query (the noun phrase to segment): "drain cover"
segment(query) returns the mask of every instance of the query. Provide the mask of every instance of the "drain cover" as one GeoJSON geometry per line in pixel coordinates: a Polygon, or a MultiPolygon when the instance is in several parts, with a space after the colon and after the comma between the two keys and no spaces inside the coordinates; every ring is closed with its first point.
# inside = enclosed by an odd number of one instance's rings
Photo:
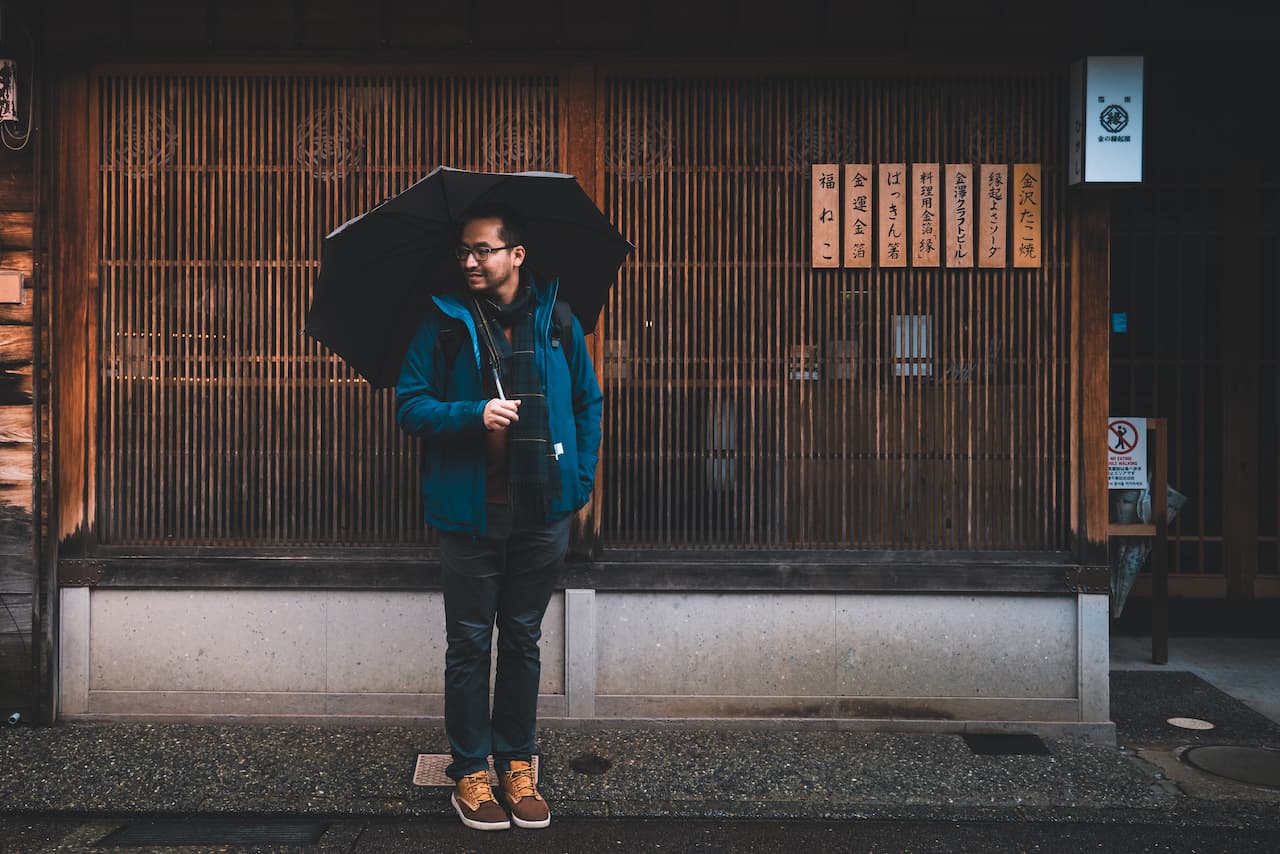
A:
{"type": "Polygon", "coordinates": [[[1187,763],[1205,772],[1236,781],[1267,787],[1280,788],[1280,750],[1258,747],[1219,745],[1207,745],[1190,748],[1181,756],[1187,763]]]}
{"type": "Polygon", "coordinates": [[[117,829],[96,843],[94,847],[155,847],[249,845],[316,845],[328,828],[328,824],[313,822],[262,822],[256,823],[192,821],[168,821],[130,824],[117,829]]]}
{"type": "MultiPolygon", "coordinates": [[[[417,760],[413,776],[413,784],[419,786],[440,786],[444,787],[453,786],[454,782],[446,775],[445,770],[452,760],[450,754],[419,754],[417,760]]],[[[494,786],[498,785],[497,775],[493,768],[492,756],[488,757],[490,783],[494,786]]],[[[538,755],[534,755],[531,760],[536,780],[540,780],[540,763],[538,755]]]]}
{"type": "Polygon", "coordinates": [[[962,737],[973,753],[979,755],[1053,755],[1039,737],[1031,734],[966,734],[962,737]]]}
{"type": "Polygon", "coordinates": [[[1167,719],[1167,723],[1175,727],[1192,730],[1211,730],[1215,728],[1214,724],[1208,721],[1196,718],[1182,717],[1174,717],[1167,719]]]}

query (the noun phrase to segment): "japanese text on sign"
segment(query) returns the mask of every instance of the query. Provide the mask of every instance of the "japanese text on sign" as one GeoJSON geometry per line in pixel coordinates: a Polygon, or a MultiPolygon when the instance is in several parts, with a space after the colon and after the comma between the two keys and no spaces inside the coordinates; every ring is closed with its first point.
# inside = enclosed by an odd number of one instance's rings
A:
{"type": "Polygon", "coordinates": [[[946,266],[960,268],[973,267],[972,221],[970,192],[972,181],[972,168],[967,164],[948,164],[945,169],[945,207],[947,218],[946,266]]]}
{"type": "Polygon", "coordinates": [[[1041,263],[1041,169],[1038,164],[1015,164],[1013,168],[1013,194],[1014,216],[1013,231],[1014,267],[1039,267],[1041,263]]]}
{"type": "Polygon", "coordinates": [[[980,168],[980,225],[978,235],[978,267],[1004,267],[1006,262],[1007,204],[1008,168],[1000,165],[982,164],[980,168]]]}
{"type": "Polygon", "coordinates": [[[913,188],[913,244],[912,265],[918,267],[938,267],[941,238],[939,233],[940,221],[940,210],[937,205],[938,164],[914,164],[911,171],[913,188]]]}
{"type": "Polygon", "coordinates": [[[872,167],[868,164],[845,164],[845,178],[844,266],[848,268],[870,268],[872,261],[872,212],[871,203],[872,181],[872,167]]]}
{"type": "Polygon", "coordinates": [[[812,266],[818,268],[834,268],[840,266],[839,244],[840,228],[838,215],[839,207],[839,186],[836,179],[840,167],[836,164],[814,164],[812,168],[812,266]]]}
{"type": "Polygon", "coordinates": [[[879,263],[881,267],[906,267],[907,255],[906,165],[902,163],[891,164],[881,164],[878,169],[879,223],[879,263]]]}
{"type": "Polygon", "coordinates": [[[1146,442],[1146,418],[1110,417],[1108,425],[1108,489],[1144,489],[1148,487],[1146,442]]]}

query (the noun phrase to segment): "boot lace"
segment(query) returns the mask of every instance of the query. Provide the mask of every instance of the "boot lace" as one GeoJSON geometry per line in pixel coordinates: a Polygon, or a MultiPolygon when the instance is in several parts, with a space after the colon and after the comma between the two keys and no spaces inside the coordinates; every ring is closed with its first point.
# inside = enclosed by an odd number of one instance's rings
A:
{"type": "Polygon", "coordinates": [[[488,801],[495,801],[488,779],[488,772],[480,771],[463,777],[459,782],[462,798],[467,801],[478,805],[488,801]]]}
{"type": "Polygon", "coordinates": [[[513,767],[505,776],[506,787],[509,794],[516,798],[533,797],[537,798],[538,794],[535,782],[534,771],[531,765],[525,765],[521,767],[513,767]]]}

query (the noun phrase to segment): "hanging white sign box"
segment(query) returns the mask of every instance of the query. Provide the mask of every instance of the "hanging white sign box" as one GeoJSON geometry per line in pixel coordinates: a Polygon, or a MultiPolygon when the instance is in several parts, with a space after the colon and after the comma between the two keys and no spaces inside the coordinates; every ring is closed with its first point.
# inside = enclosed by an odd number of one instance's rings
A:
{"type": "Polygon", "coordinates": [[[1073,186],[1142,183],[1143,177],[1143,56],[1105,56],[1084,58],[1071,63],[1068,184],[1073,186]]]}

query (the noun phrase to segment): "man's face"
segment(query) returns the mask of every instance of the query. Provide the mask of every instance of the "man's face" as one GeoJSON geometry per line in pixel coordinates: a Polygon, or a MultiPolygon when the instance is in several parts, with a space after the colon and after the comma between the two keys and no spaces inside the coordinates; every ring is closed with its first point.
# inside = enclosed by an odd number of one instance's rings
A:
{"type": "Polygon", "coordinates": [[[460,239],[461,247],[476,249],[488,248],[494,250],[485,261],[480,261],[474,253],[466,254],[460,262],[467,286],[471,292],[488,296],[500,302],[506,303],[513,300],[519,284],[519,269],[525,256],[525,248],[519,245],[501,249],[497,248],[506,246],[499,234],[503,221],[498,218],[484,218],[469,221],[463,227],[460,239]]]}

